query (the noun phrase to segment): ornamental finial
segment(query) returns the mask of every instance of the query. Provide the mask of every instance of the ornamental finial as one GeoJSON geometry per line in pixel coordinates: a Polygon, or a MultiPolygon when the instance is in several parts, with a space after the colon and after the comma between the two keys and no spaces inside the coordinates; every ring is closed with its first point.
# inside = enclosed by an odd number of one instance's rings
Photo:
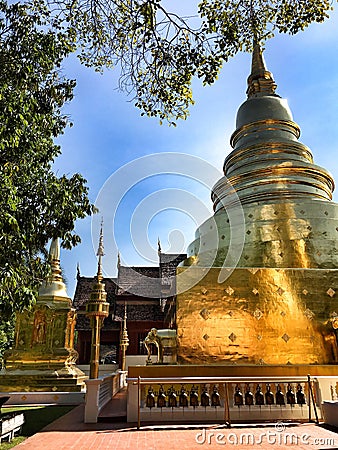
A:
{"type": "Polygon", "coordinates": [[[97,254],[97,256],[104,256],[103,236],[103,217],[101,220],[100,236],[99,239],[99,244],[97,254]]]}
{"type": "Polygon", "coordinates": [[[50,276],[48,281],[53,282],[53,281],[58,283],[61,282],[63,283],[62,274],[60,266],[60,242],[59,238],[53,238],[50,246],[49,255],[49,259],[51,266],[51,276],[50,276]]]}
{"type": "Polygon", "coordinates": [[[247,93],[248,97],[268,95],[274,95],[277,86],[273,79],[273,75],[268,71],[267,71],[262,50],[260,44],[254,39],[253,48],[251,69],[251,73],[247,80],[248,84],[247,93]]]}
{"type": "Polygon", "coordinates": [[[98,260],[98,264],[97,279],[99,282],[102,281],[103,278],[102,273],[102,256],[104,256],[103,236],[103,219],[102,217],[101,224],[100,233],[98,250],[97,252],[98,260]]]}
{"type": "Polygon", "coordinates": [[[66,287],[63,280],[62,273],[60,266],[60,242],[59,238],[53,238],[50,246],[49,255],[49,262],[51,266],[51,273],[47,276],[46,280],[42,284],[39,290],[39,294],[38,301],[42,301],[56,297],[70,301],[70,300],[66,291],[66,287]]]}

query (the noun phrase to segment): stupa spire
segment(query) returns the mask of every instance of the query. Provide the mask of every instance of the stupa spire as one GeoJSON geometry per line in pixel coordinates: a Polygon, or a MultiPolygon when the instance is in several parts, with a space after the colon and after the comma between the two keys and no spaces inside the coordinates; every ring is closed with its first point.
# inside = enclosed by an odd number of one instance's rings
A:
{"type": "Polygon", "coordinates": [[[50,246],[49,255],[51,261],[57,261],[59,264],[60,258],[60,249],[59,238],[53,238],[50,246]]]}
{"type": "Polygon", "coordinates": [[[50,247],[49,254],[49,258],[51,266],[51,275],[49,281],[52,282],[59,282],[57,283],[63,282],[60,265],[60,247],[59,238],[53,238],[50,247]]]}
{"type": "Polygon", "coordinates": [[[260,44],[254,39],[253,48],[251,69],[251,73],[249,76],[247,81],[248,85],[247,92],[248,98],[255,96],[266,95],[273,95],[277,87],[276,83],[274,81],[272,73],[267,70],[262,50],[260,44]]]}
{"type": "Polygon", "coordinates": [[[231,136],[231,144],[233,151],[226,157],[223,168],[226,179],[220,179],[214,186],[212,196],[215,211],[229,207],[229,205],[238,201],[232,194],[234,189],[242,204],[260,202],[264,204],[275,201],[284,202],[288,199],[310,199],[331,200],[334,187],[334,182],[329,172],[313,163],[311,150],[298,140],[300,136],[300,128],[293,120],[292,114],[286,100],[274,93],[276,86],[271,73],[267,70],[259,43],[254,41],[251,72],[248,78],[248,98],[240,107],[237,113],[235,132],[231,136]]]}
{"type": "Polygon", "coordinates": [[[45,281],[41,286],[39,290],[39,296],[38,301],[48,298],[58,297],[63,298],[69,299],[68,295],[66,291],[66,287],[63,280],[62,273],[60,266],[60,242],[59,238],[53,238],[50,246],[49,255],[49,262],[51,266],[51,273],[47,277],[45,281]]]}

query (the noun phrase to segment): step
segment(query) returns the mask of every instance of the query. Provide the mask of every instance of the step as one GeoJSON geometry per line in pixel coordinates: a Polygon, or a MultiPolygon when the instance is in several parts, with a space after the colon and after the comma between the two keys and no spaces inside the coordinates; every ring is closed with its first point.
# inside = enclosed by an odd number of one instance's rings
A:
{"type": "Polygon", "coordinates": [[[127,390],[128,389],[124,388],[115,395],[102,409],[99,414],[98,418],[98,422],[123,422],[127,420],[127,390]]]}

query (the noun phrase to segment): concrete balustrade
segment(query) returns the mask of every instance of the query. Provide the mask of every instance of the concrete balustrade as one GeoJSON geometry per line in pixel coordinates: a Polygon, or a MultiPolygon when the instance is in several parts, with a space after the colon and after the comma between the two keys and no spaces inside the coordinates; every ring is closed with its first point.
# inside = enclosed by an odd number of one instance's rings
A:
{"type": "Polygon", "coordinates": [[[84,420],[85,423],[97,423],[99,414],[102,409],[126,384],[126,378],[127,372],[118,370],[110,375],[103,376],[96,379],[89,379],[85,381],[86,385],[85,409],[84,420]]]}

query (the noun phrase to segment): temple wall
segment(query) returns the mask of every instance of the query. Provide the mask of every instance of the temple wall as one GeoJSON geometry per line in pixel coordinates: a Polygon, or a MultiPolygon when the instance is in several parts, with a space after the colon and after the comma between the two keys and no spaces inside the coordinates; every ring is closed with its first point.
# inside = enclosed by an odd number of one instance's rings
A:
{"type": "Polygon", "coordinates": [[[204,222],[196,231],[196,240],[188,247],[188,257],[198,255],[200,265],[206,267],[221,267],[225,259],[231,257],[235,262],[230,266],[247,267],[296,268],[300,267],[307,268],[338,269],[338,252],[337,248],[338,232],[338,204],[331,202],[318,200],[288,201],[284,198],[278,203],[272,202],[264,204],[255,203],[221,211],[204,222]]]}
{"type": "Polygon", "coordinates": [[[252,364],[256,365],[291,364],[338,364],[337,339],[338,315],[338,270],[308,269],[283,269],[261,268],[224,269],[216,268],[208,269],[189,266],[188,270],[182,267],[177,269],[178,277],[177,316],[178,360],[179,364],[252,364]],[[219,275],[226,281],[218,282],[219,275]],[[190,287],[185,290],[185,284],[190,287]],[[194,278],[197,282],[194,286],[194,278]]]}

